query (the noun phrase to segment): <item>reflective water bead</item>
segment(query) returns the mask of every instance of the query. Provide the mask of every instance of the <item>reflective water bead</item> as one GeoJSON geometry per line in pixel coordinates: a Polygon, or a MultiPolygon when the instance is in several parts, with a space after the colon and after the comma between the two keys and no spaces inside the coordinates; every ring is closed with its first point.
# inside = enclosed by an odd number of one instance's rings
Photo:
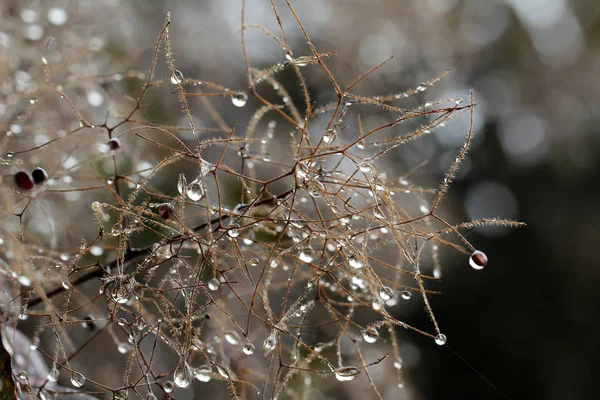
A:
{"type": "Polygon", "coordinates": [[[193,201],[197,201],[201,199],[204,195],[205,192],[201,182],[197,179],[196,179],[190,183],[187,187],[186,190],[186,194],[189,199],[193,201]]]}
{"type": "Polygon", "coordinates": [[[472,254],[469,260],[469,263],[472,268],[477,270],[481,270],[482,269],[487,265],[488,261],[486,254],[478,250],[477,250],[472,253],[472,254]]]}
{"type": "Polygon", "coordinates": [[[163,384],[163,390],[167,393],[172,393],[174,389],[174,384],[172,381],[168,381],[163,384]]]}
{"type": "Polygon", "coordinates": [[[376,342],[379,336],[379,334],[376,328],[372,327],[369,328],[363,332],[363,339],[368,343],[372,343],[376,342]]]}
{"type": "Polygon", "coordinates": [[[382,300],[387,301],[385,300],[389,300],[393,297],[394,293],[393,291],[390,287],[384,286],[380,289],[379,293],[379,297],[380,296],[382,300]]]}
{"type": "Polygon", "coordinates": [[[307,248],[303,250],[302,250],[299,255],[300,260],[306,263],[308,263],[312,262],[314,258],[313,254],[313,250],[311,248],[307,248]]]}
{"type": "Polygon", "coordinates": [[[233,345],[238,345],[239,343],[239,335],[234,331],[227,331],[226,333],[225,331],[224,337],[227,342],[233,345]]]}
{"type": "Polygon", "coordinates": [[[408,300],[412,297],[412,293],[410,291],[406,290],[404,291],[403,291],[401,295],[404,300],[408,300]]]}
{"type": "Polygon", "coordinates": [[[352,366],[347,366],[349,367],[342,367],[334,371],[335,373],[336,379],[339,381],[350,381],[356,378],[361,372],[361,370],[357,368],[352,366]]]}
{"type": "Polygon", "coordinates": [[[59,371],[56,367],[52,367],[49,372],[47,376],[48,381],[53,382],[57,382],[59,378],[59,371]]]}
{"type": "Polygon", "coordinates": [[[242,107],[246,104],[248,97],[245,93],[238,93],[234,95],[231,98],[232,103],[237,107],[242,107]]]}
{"type": "Polygon", "coordinates": [[[213,371],[212,368],[209,364],[205,364],[205,365],[199,367],[194,370],[194,374],[195,378],[202,382],[208,382],[212,379],[211,375],[213,371]]]}
{"type": "Polygon", "coordinates": [[[402,369],[403,365],[403,361],[402,360],[398,358],[393,363],[394,368],[399,369],[397,370],[402,369]]]}
{"type": "Polygon", "coordinates": [[[125,342],[120,342],[117,347],[117,349],[121,354],[125,354],[131,351],[132,350],[132,346],[129,344],[125,342]]]}
{"type": "Polygon", "coordinates": [[[207,285],[209,290],[214,291],[218,290],[220,283],[218,279],[216,278],[211,278],[213,279],[209,280],[208,285],[207,285]]]}
{"type": "Polygon", "coordinates": [[[447,339],[447,337],[443,334],[439,333],[435,338],[435,343],[439,345],[443,345],[446,343],[447,339]]]}
{"type": "Polygon", "coordinates": [[[124,389],[120,389],[122,390],[118,390],[113,393],[113,400],[126,400],[128,397],[128,390],[124,389]]]}
{"type": "Polygon", "coordinates": [[[227,235],[232,238],[237,238],[240,234],[238,225],[233,224],[232,226],[231,224],[227,232],[227,235]]]}
{"type": "Polygon", "coordinates": [[[107,146],[109,150],[114,152],[121,148],[121,143],[119,138],[112,138],[107,142],[107,146]]]}
{"type": "Polygon", "coordinates": [[[277,344],[277,339],[275,334],[271,333],[265,340],[263,343],[263,349],[268,352],[274,350],[277,344]]]}
{"type": "Polygon", "coordinates": [[[174,374],[174,382],[177,387],[181,388],[185,388],[189,387],[192,381],[194,375],[188,363],[184,361],[180,363],[176,370],[174,374]]]}
{"type": "Polygon", "coordinates": [[[175,69],[174,72],[171,77],[170,80],[172,84],[177,85],[182,83],[184,78],[182,73],[179,70],[175,69]]]}
{"type": "Polygon", "coordinates": [[[252,355],[253,354],[255,350],[255,346],[252,343],[248,342],[243,346],[243,348],[242,349],[244,354],[248,355],[252,355]]]}
{"type": "Polygon", "coordinates": [[[81,387],[85,384],[86,380],[85,376],[82,374],[78,372],[73,372],[70,374],[70,378],[71,384],[75,387],[81,387]]]}
{"type": "Polygon", "coordinates": [[[349,265],[353,268],[358,269],[362,268],[364,265],[362,261],[355,256],[353,255],[349,257],[348,261],[349,265]]]}

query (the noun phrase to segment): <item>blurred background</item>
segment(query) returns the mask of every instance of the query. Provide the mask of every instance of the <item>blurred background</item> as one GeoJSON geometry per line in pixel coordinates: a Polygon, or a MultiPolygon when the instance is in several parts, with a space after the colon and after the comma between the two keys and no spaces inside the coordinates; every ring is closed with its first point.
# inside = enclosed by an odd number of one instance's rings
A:
{"type": "MultiPolygon", "coordinates": [[[[306,0],[291,1],[319,52],[336,51],[326,62],[342,86],[347,86],[363,72],[393,56],[390,61],[363,80],[353,91],[364,95],[389,94],[415,87],[447,70],[449,74],[438,84],[400,105],[414,106],[427,100],[463,97],[466,101],[472,88],[476,103],[474,144],[444,203],[444,214],[453,222],[488,217],[512,218],[528,224],[520,230],[477,229],[468,238],[476,248],[485,251],[491,261],[483,271],[471,271],[464,257],[444,253],[443,276],[436,289],[443,291],[431,301],[442,330],[448,337],[447,346],[437,346],[429,339],[410,333],[402,334],[407,399],[577,399],[600,398],[597,378],[600,353],[600,261],[598,256],[600,216],[600,2],[596,0],[306,0]]],[[[133,68],[146,69],[168,8],[172,13],[173,52],[181,73],[243,90],[246,81],[240,43],[241,2],[237,0],[193,1],[104,1],[101,6],[93,0],[43,2],[43,10],[60,9],[65,13],[39,11],[41,2],[4,0],[8,9],[24,22],[21,34],[40,51],[48,34],[57,37],[59,45],[84,35],[104,51],[103,63],[73,63],[70,72],[84,75],[114,73],[133,68]],[[66,22],[80,18],[89,21],[68,31],[66,22]]],[[[407,171],[425,159],[430,161],[415,179],[423,186],[436,187],[461,147],[469,124],[465,117],[413,144],[409,151],[398,152],[392,167],[407,171]]],[[[253,65],[265,67],[285,60],[285,52],[257,30],[248,30],[248,54],[253,65]]],[[[268,0],[248,0],[246,23],[259,24],[280,35],[268,0]]],[[[277,2],[294,56],[309,55],[306,42],[284,2],[277,2]]],[[[430,327],[426,313],[418,307],[404,310],[401,318],[418,327],[430,327]]],[[[322,74],[308,80],[312,96],[319,103],[327,79],[322,74]]],[[[391,117],[383,112],[370,116],[365,125],[383,124],[391,117]]],[[[36,91],[29,75],[13,78],[26,91],[36,91]]],[[[402,398],[395,387],[381,390],[383,398],[402,398]]],[[[329,398],[360,398],[350,392],[329,393],[329,398]]],[[[0,119],[10,108],[10,96],[0,106],[0,119]]],[[[8,36],[0,33],[0,47],[10,48],[8,36]]],[[[87,97],[92,107],[99,98],[87,97]]]]}

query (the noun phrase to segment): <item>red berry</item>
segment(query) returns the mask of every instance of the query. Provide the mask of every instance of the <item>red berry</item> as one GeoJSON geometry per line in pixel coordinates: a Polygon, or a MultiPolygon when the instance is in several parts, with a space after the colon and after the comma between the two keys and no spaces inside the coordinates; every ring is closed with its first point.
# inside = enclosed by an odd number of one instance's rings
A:
{"type": "Polygon", "coordinates": [[[14,176],[15,182],[17,186],[21,189],[26,190],[31,190],[34,186],[34,182],[30,174],[25,171],[18,171],[14,176]]]}

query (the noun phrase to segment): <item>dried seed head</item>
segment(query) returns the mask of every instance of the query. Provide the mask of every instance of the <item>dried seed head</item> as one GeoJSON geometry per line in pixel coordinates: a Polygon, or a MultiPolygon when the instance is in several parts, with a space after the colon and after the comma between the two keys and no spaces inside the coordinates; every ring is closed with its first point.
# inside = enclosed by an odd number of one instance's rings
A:
{"type": "Polygon", "coordinates": [[[167,220],[171,218],[174,212],[174,206],[170,203],[162,203],[158,208],[159,215],[164,219],[167,220]]]}

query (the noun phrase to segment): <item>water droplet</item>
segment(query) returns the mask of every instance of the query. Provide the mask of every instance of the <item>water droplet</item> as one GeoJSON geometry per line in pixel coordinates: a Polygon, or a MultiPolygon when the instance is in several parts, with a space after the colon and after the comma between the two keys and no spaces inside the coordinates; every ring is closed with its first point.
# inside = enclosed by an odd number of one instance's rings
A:
{"type": "Polygon", "coordinates": [[[70,378],[71,384],[75,387],[81,387],[85,384],[86,380],[85,376],[82,374],[78,372],[73,372],[70,374],[70,378]]]}
{"type": "Polygon", "coordinates": [[[107,145],[107,149],[112,152],[115,152],[121,148],[121,143],[119,138],[112,138],[105,144],[107,145]]]}
{"type": "Polygon", "coordinates": [[[364,265],[362,261],[355,256],[353,255],[349,257],[348,262],[351,268],[359,269],[363,267],[364,265]]]}
{"type": "Polygon", "coordinates": [[[306,263],[310,263],[312,262],[314,258],[313,254],[314,252],[312,248],[306,248],[300,252],[299,256],[300,260],[306,263]]]}
{"type": "Polygon", "coordinates": [[[242,107],[246,104],[248,97],[245,93],[238,93],[234,95],[231,98],[232,103],[237,107],[242,107]]]}
{"type": "Polygon", "coordinates": [[[216,278],[212,278],[208,283],[208,289],[212,291],[217,291],[219,287],[220,283],[218,279],[216,278]]]}
{"type": "Polygon", "coordinates": [[[205,193],[204,189],[202,185],[202,182],[197,179],[196,179],[190,183],[187,187],[186,190],[186,194],[189,199],[193,201],[197,201],[204,197],[204,193],[205,193]]]}
{"type": "Polygon", "coordinates": [[[435,338],[435,343],[439,345],[443,345],[446,343],[447,339],[445,335],[440,333],[435,338]]]}
{"type": "Polygon", "coordinates": [[[379,293],[379,297],[380,296],[382,300],[386,301],[391,299],[392,298],[394,294],[393,290],[390,287],[384,286],[380,289],[379,293]]]}
{"type": "Polygon", "coordinates": [[[376,342],[379,336],[379,334],[376,328],[372,327],[369,328],[363,332],[363,337],[364,341],[368,343],[372,343],[376,342]]]}
{"type": "Polygon", "coordinates": [[[59,378],[60,373],[58,369],[56,367],[52,367],[47,376],[47,379],[51,382],[57,382],[59,378]]]}
{"type": "Polygon", "coordinates": [[[230,225],[228,231],[227,230],[227,235],[232,238],[237,238],[240,234],[238,225],[232,224],[234,225],[230,225]]]}
{"type": "Polygon", "coordinates": [[[332,142],[335,138],[335,132],[332,130],[327,130],[323,136],[323,141],[328,144],[332,142]]]}
{"type": "Polygon", "coordinates": [[[230,378],[230,374],[229,369],[225,366],[221,364],[217,364],[216,367],[217,368],[217,372],[223,377],[228,379],[230,378]]]}
{"type": "Polygon", "coordinates": [[[211,375],[213,372],[212,367],[208,364],[206,364],[199,367],[194,370],[194,377],[200,381],[203,382],[208,382],[212,379],[211,375]]]}
{"type": "Polygon", "coordinates": [[[48,60],[44,55],[43,57],[42,55],[41,60],[44,65],[48,65],[48,60]]]}
{"type": "Polygon", "coordinates": [[[227,342],[233,345],[238,345],[239,343],[239,335],[234,331],[227,331],[226,333],[225,331],[224,337],[227,342]]]}
{"type": "Polygon", "coordinates": [[[194,375],[190,367],[187,362],[184,361],[179,364],[174,374],[174,382],[177,387],[182,388],[187,388],[191,383],[194,375]]]}
{"type": "Polygon", "coordinates": [[[253,354],[255,350],[255,346],[252,343],[248,342],[246,343],[245,343],[242,349],[244,354],[248,355],[252,355],[253,354]]]}
{"type": "Polygon", "coordinates": [[[410,291],[406,290],[404,291],[403,291],[401,295],[404,300],[408,300],[412,297],[412,293],[410,291]]]}
{"type": "Polygon", "coordinates": [[[163,384],[163,390],[168,394],[173,392],[174,388],[174,384],[172,381],[168,381],[163,384]]]}
{"type": "Polygon", "coordinates": [[[299,67],[303,67],[307,65],[312,61],[312,57],[310,56],[302,56],[293,60],[294,64],[295,64],[299,67]]]}
{"type": "Polygon", "coordinates": [[[128,353],[133,349],[131,345],[128,343],[124,342],[120,342],[117,347],[117,351],[118,349],[119,353],[124,354],[128,353]]]}
{"type": "Polygon", "coordinates": [[[325,189],[325,185],[321,182],[317,180],[312,180],[308,183],[307,188],[308,190],[310,195],[315,198],[321,197],[322,193],[325,189]]]}
{"type": "Polygon", "coordinates": [[[133,297],[134,291],[136,284],[135,280],[132,278],[126,282],[122,279],[116,279],[113,283],[112,287],[110,291],[111,298],[116,302],[120,304],[126,303],[133,297]]]}
{"type": "Polygon", "coordinates": [[[477,250],[472,253],[472,254],[469,260],[469,263],[472,268],[477,270],[481,270],[482,269],[487,265],[488,261],[486,254],[478,250],[477,250]]]}
{"type": "Polygon", "coordinates": [[[356,378],[361,372],[361,370],[357,368],[352,366],[347,366],[349,367],[342,367],[336,370],[335,371],[335,375],[337,380],[340,381],[350,381],[356,378]]]}
{"type": "Polygon", "coordinates": [[[359,168],[361,172],[366,173],[370,172],[372,169],[372,164],[370,160],[364,160],[359,163],[359,168]]]}
{"type": "Polygon", "coordinates": [[[179,70],[175,69],[174,73],[171,77],[170,80],[172,84],[177,85],[182,83],[184,78],[182,73],[179,70]]]}
{"type": "Polygon", "coordinates": [[[14,157],[14,153],[12,152],[7,152],[6,155],[7,158],[10,159],[14,157]]]}
{"type": "Polygon", "coordinates": [[[393,364],[394,368],[399,369],[397,370],[402,369],[403,365],[403,361],[399,358],[395,360],[393,364]]]}
{"type": "Polygon", "coordinates": [[[299,162],[296,168],[295,173],[298,179],[302,179],[308,176],[309,170],[309,166],[304,162],[299,162]]]}
{"type": "Polygon", "coordinates": [[[117,391],[113,393],[113,400],[126,400],[128,397],[128,390],[124,389],[120,389],[122,390],[117,390],[117,391]]]}
{"type": "Polygon", "coordinates": [[[263,349],[267,352],[269,352],[275,349],[277,344],[277,339],[275,334],[271,333],[265,340],[263,343],[263,349]]]}

